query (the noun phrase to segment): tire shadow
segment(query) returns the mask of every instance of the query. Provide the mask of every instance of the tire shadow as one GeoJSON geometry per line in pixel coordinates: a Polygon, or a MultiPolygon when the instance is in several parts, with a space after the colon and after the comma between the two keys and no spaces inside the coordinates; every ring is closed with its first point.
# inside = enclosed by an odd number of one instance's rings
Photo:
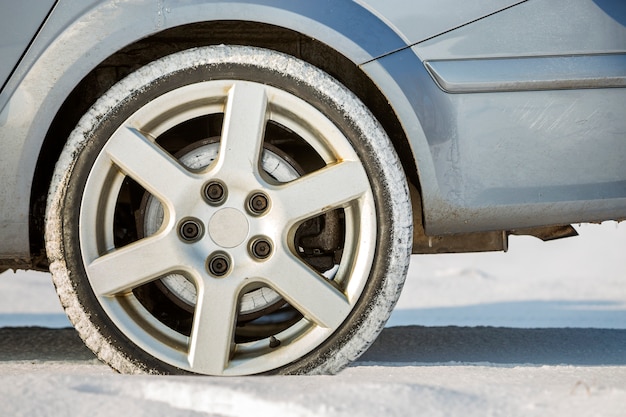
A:
{"type": "MultiPolygon", "coordinates": [[[[605,366],[626,365],[626,330],[564,328],[542,329],[528,329],[485,327],[438,327],[406,326],[385,328],[370,349],[355,363],[360,366],[404,366],[412,364],[426,364],[458,362],[463,363],[521,364],[537,366],[546,365],[564,365],[605,366]]],[[[73,328],[54,329],[37,327],[0,327],[0,362],[13,361],[93,361],[96,357],[84,345],[73,328]]]]}
{"type": "Polygon", "coordinates": [[[370,363],[386,366],[405,366],[409,364],[423,364],[456,362],[465,363],[522,364],[541,366],[546,365],[574,365],[593,366],[626,365],[626,330],[566,328],[528,329],[487,327],[435,327],[408,326],[386,328],[372,346],[357,362],[362,366],[370,363]]]}
{"type": "Polygon", "coordinates": [[[71,328],[56,329],[37,327],[6,327],[0,329],[0,361],[72,361],[91,361],[96,359],[95,355],[85,346],[75,330],[71,328]]]}

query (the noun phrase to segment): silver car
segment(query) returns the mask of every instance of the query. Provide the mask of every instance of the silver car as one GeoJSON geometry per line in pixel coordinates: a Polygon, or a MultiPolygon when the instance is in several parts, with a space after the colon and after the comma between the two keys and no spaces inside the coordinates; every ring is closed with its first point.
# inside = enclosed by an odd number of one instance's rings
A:
{"type": "Polygon", "coordinates": [[[121,1],[31,0],[0,3],[0,269],[49,269],[65,312],[86,344],[98,357],[122,373],[189,373],[219,375],[334,373],[362,354],[382,329],[400,293],[411,254],[506,250],[510,234],[527,234],[547,240],[575,235],[570,223],[626,220],[626,3],[619,0],[135,0],[121,1]]]}

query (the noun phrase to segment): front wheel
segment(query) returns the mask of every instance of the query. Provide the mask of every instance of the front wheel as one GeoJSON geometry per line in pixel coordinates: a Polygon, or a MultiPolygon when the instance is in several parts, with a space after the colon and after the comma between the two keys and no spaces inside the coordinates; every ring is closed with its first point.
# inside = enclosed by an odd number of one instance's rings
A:
{"type": "Polygon", "coordinates": [[[219,46],[188,50],[155,61],[113,86],[84,116],[72,134],[58,162],[48,204],[46,239],[55,286],[68,315],[89,348],[119,372],[192,373],[215,375],[244,375],[266,373],[335,373],[359,356],[381,331],[399,295],[408,266],[411,244],[411,212],[405,178],[388,137],[368,110],[351,92],[319,69],[289,56],[253,47],[219,46]]]}

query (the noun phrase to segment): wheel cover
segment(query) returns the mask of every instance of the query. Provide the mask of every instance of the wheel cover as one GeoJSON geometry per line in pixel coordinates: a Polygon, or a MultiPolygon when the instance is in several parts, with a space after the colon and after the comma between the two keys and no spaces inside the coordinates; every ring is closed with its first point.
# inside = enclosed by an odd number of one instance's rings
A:
{"type": "Polygon", "coordinates": [[[354,308],[368,280],[376,246],[376,218],[374,198],[366,172],[348,139],[322,112],[294,95],[273,87],[251,82],[222,80],[197,83],[173,90],[148,103],[123,122],[106,144],[95,162],[86,183],[80,210],[79,229],[81,251],[89,283],[102,308],[124,335],[146,352],[168,364],[193,372],[215,375],[253,374],[269,371],[289,364],[310,353],[338,329],[354,308]],[[225,114],[217,159],[201,170],[190,170],[156,143],[160,135],[183,122],[209,114],[225,114]],[[296,230],[305,221],[339,208],[345,215],[342,257],[330,277],[322,275],[299,257],[295,241],[296,230]],[[236,325],[243,295],[267,287],[277,293],[302,315],[300,319],[275,334],[250,342],[235,342],[236,325]],[[193,283],[197,296],[189,335],[176,331],[159,320],[140,301],[133,290],[172,274],[180,274],[193,283]],[[269,165],[262,163],[264,132],[269,120],[297,134],[326,165],[291,181],[276,180],[269,165]],[[163,222],[154,233],[123,246],[115,244],[115,213],[123,183],[130,177],[159,201],[163,208],[163,222]],[[217,205],[209,204],[203,196],[203,190],[210,181],[219,181],[227,190],[227,197],[217,205]],[[186,219],[198,219],[201,231],[191,242],[181,239],[181,223],[186,219]],[[248,203],[257,194],[267,197],[268,206],[261,214],[251,211],[248,203]],[[226,272],[217,276],[211,260],[226,260],[226,272]],[[269,255],[252,247],[260,241],[269,245],[269,255]],[[237,231],[232,239],[223,238],[224,229],[237,231]]]}

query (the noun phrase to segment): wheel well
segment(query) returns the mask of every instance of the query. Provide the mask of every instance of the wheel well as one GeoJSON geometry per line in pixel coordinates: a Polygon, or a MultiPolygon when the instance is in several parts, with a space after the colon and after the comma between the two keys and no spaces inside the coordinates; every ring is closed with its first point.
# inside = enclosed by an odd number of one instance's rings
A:
{"type": "Polygon", "coordinates": [[[44,222],[47,195],[54,168],[67,138],[82,116],[102,94],[118,81],[138,68],[161,57],[192,47],[223,44],[235,44],[262,47],[289,54],[317,66],[337,79],[357,95],[371,110],[385,129],[397,150],[409,181],[417,186],[417,172],[404,131],[386,99],[375,85],[361,70],[357,65],[327,45],[294,31],[270,25],[237,21],[194,23],[169,29],[129,45],[105,60],[84,77],[62,104],[46,135],[35,172],[31,196],[30,237],[33,266],[37,268],[47,268],[44,240],[44,222]]]}

